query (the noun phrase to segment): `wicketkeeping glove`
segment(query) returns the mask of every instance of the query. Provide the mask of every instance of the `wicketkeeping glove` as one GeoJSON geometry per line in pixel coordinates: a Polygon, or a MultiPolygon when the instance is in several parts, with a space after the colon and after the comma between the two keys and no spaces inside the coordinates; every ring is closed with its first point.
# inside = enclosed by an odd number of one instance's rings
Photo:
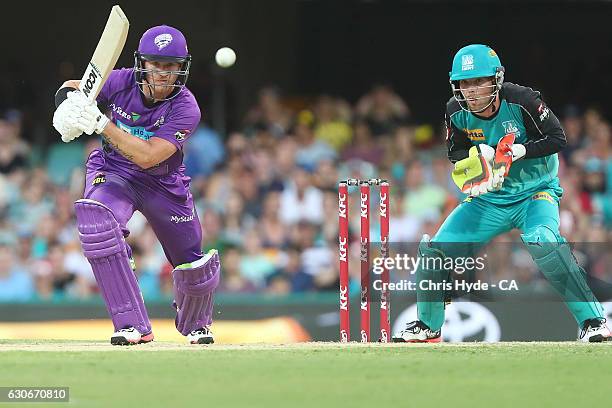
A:
{"type": "Polygon", "coordinates": [[[496,189],[493,183],[493,176],[492,169],[495,150],[490,146],[485,144],[481,144],[470,148],[468,158],[456,162],[452,174],[452,178],[455,183],[461,190],[464,193],[475,197],[496,189]]]}
{"type": "Polygon", "coordinates": [[[493,167],[493,182],[496,187],[500,188],[508,174],[513,162],[525,156],[526,152],[524,145],[514,143],[515,139],[515,134],[511,133],[506,135],[499,140],[495,153],[495,157],[493,167]]]}

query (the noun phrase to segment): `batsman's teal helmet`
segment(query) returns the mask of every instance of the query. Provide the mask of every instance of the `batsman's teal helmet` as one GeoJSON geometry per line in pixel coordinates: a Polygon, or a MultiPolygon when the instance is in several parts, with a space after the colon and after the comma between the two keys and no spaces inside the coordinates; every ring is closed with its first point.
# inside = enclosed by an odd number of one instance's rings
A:
{"type": "MultiPolygon", "coordinates": [[[[462,109],[471,111],[466,101],[471,100],[466,98],[462,92],[459,81],[468,79],[481,78],[491,78],[493,81],[492,85],[486,85],[491,89],[491,93],[485,97],[491,99],[485,107],[478,110],[477,112],[482,112],[492,104],[502,86],[504,77],[504,69],[499,58],[494,50],[488,46],[479,44],[473,44],[461,48],[454,56],[450,73],[449,73],[452,92],[462,109]]],[[[482,99],[482,97],[472,99],[482,99]]]]}

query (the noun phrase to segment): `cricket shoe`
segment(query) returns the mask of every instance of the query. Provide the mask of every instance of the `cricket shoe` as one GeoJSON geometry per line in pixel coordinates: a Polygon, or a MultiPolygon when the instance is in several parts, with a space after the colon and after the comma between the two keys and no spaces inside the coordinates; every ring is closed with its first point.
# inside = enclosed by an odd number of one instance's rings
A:
{"type": "Polygon", "coordinates": [[[213,344],[214,340],[213,335],[210,329],[206,326],[199,329],[191,331],[187,336],[188,341],[192,344],[213,344]]]}
{"type": "Polygon", "coordinates": [[[612,341],[612,334],[610,330],[605,323],[606,323],[606,319],[594,318],[596,319],[590,319],[585,321],[581,330],[580,331],[578,340],[582,342],[603,342],[612,341]]]}
{"type": "Polygon", "coordinates": [[[127,327],[119,330],[115,332],[111,338],[111,345],[131,345],[151,342],[155,338],[152,332],[148,334],[143,335],[137,330],[133,327],[127,327]]]}
{"type": "Polygon", "coordinates": [[[393,342],[423,343],[434,343],[441,342],[442,339],[441,334],[441,330],[433,331],[424,323],[419,320],[417,320],[407,324],[406,328],[395,334],[392,338],[393,342]]]}

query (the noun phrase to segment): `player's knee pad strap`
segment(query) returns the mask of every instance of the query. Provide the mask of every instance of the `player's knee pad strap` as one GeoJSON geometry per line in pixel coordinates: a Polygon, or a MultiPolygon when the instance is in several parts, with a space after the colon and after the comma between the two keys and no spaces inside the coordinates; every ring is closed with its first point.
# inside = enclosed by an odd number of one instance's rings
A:
{"type": "Polygon", "coordinates": [[[111,210],[103,204],[97,201],[88,199],[83,199],[75,202],[75,211],[78,223],[79,237],[83,248],[84,254],[89,260],[97,282],[116,330],[131,326],[143,334],[151,333],[151,326],[140,290],[132,269],[128,254],[128,248],[119,224],[111,210]]]}
{"type": "Polygon", "coordinates": [[[521,236],[535,263],[552,285],[568,303],[576,302],[591,310],[593,316],[600,316],[602,312],[600,304],[595,298],[586,281],[586,273],[577,263],[566,240],[557,232],[545,225],[539,225],[521,236]]]}
{"type": "Polygon", "coordinates": [[[192,331],[211,324],[212,320],[213,297],[214,291],[219,284],[220,276],[220,260],[217,250],[212,250],[201,259],[193,263],[181,265],[175,268],[173,272],[173,276],[175,296],[175,306],[177,310],[176,325],[177,329],[184,335],[188,334],[192,331]]]}

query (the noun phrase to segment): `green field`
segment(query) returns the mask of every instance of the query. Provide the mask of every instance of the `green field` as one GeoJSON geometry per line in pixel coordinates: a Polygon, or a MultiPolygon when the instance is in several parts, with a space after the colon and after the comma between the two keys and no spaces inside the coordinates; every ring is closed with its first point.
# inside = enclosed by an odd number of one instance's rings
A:
{"type": "MultiPolygon", "coordinates": [[[[485,406],[490,407],[579,406],[589,400],[596,405],[608,400],[612,379],[612,344],[530,343],[411,345],[376,345],[313,343],[282,346],[260,345],[197,347],[171,343],[157,343],[121,348],[99,343],[67,342],[0,341],[0,386],[69,386],[71,404],[48,404],[54,406],[119,407],[175,407],[194,406],[211,407],[256,407],[387,406],[485,406]]],[[[19,407],[44,405],[21,403],[19,407]]]]}

